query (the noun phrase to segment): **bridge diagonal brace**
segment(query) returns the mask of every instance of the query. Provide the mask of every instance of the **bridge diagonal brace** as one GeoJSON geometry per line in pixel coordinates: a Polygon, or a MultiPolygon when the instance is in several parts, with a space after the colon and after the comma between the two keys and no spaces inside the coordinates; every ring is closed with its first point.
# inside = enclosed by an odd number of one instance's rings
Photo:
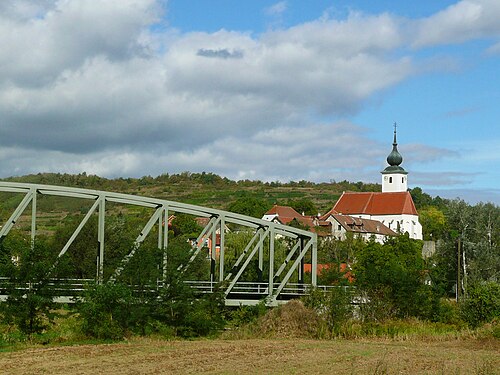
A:
{"type": "Polygon", "coordinates": [[[121,260],[119,265],[110,280],[113,281],[118,277],[119,277],[121,273],[130,260],[134,255],[153,227],[161,218],[162,214],[165,209],[163,206],[159,206],[154,213],[150,218],[142,230],[139,235],[135,240],[132,247],[132,250],[121,260]]]}
{"type": "Polygon", "coordinates": [[[196,246],[194,247],[195,251],[192,254],[186,265],[182,265],[182,264],[177,267],[177,271],[184,273],[189,265],[191,264],[198,255],[202,248],[203,248],[204,244],[203,238],[208,233],[215,232],[218,224],[221,222],[221,217],[212,217],[209,223],[205,227],[198,237],[196,241],[196,246]]]}
{"type": "MultiPolygon", "coordinates": [[[[189,252],[190,258],[196,251],[196,255],[193,257],[196,257],[198,253],[201,249],[203,247],[203,243],[202,240],[207,233],[211,230],[212,230],[213,226],[217,219],[217,216],[212,216],[209,221],[197,238],[194,247],[193,245],[189,252]]],[[[177,271],[179,271],[185,266],[182,264],[177,267],[177,271]]]]}
{"type": "Polygon", "coordinates": [[[34,196],[36,195],[36,190],[31,189],[25,196],[19,204],[5,224],[0,230],[0,239],[6,236],[15,224],[26,208],[32,201],[34,196]]]}
{"type": "Polygon", "coordinates": [[[62,257],[67,251],[85,225],[88,221],[91,216],[96,210],[99,204],[99,199],[97,199],[91,207],[74,232],[63,248],[60,252],[58,256],[58,258],[62,257]]]}
{"type": "Polygon", "coordinates": [[[283,271],[286,267],[286,266],[290,261],[293,256],[299,247],[300,245],[300,239],[291,250],[288,254],[286,258],[274,276],[276,278],[280,276],[283,271]]]}
{"type": "Polygon", "coordinates": [[[292,266],[288,271],[284,278],[280,284],[275,290],[272,297],[276,298],[284,287],[290,278],[293,273],[297,268],[299,264],[299,263],[303,258],[309,249],[313,244],[313,240],[312,239],[308,241],[308,242],[294,262],[292,266]]]}
{"type": "Polygon", "coordinates": [[[245,256],[255,241],[263,231],[263,229],[259,228],[256,232],[243,251],[233,266],[230,271],[225,278],[225,281],[229,280],[245,256]]]}
{"type": "Polygon", "coordinates": [[[259,241],[254,247],[252,251],[247,258],[242,266],[237,273],[225,292],[225,296],[227,297],[244,271],[246,270],[246,268],[257,251],[264,241],[268,236],[270,232],[270,230],[266,230],[265,233],[261,237],[259,241]]]}

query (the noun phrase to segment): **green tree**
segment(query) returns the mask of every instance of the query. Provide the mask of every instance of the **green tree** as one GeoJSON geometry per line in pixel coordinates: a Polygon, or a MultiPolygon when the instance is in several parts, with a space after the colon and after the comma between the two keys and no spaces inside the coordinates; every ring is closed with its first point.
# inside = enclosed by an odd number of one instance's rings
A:
{"type": "Polygon", "coordinates": [[[270,207],[269,203],[265,200],[252,197],[248,196],[244,196],[232,202],[227,206],[227,210],[231,212],[253,217],[261,218],[270,207]]]}
{"type": "Polygon", "coordinates": [[[446,218],[443,212],[437,208],[433,206],[429,206],[419,210],[419,220],[422,225],[424,239],[429,240],[436,240],[442,238],[446,225],[446,218]]]}
{"type": "Polygon", "coordinates": [[[423,192],[421,188],[420,187],[416,187],[412,189],[410,189],[410,193],[412,197],[414,203],[418,210],[419,209],[432,204],[432,197],[428,194],[423,192]]]}
{"type": "Polygon", "coordinates": [[[405,317],[414,316],[428,318],[432,318],[432,313],[433,304],[437,303],[430,286],[424,284],[425,266],[421,254],[422,242],[410,239],[407,235],[401,235],[381,244],[371,241],[356,254],[356,261],[354,265],[354,271],[356,282],[360,289],[366,292],[370,301],[379,307],[381,303],[386,306],[385,312],[388,316],[405,317]]]}
{"type": "Polygon", "coordinates": [[[222,293],[216,291],[207,295],[200,295],[186,283],[186,281],[207,279],[209,268],[209,263],[205,257],[200,255],[186,268],[178,269],[178,264],[187,265],[191,248],[185,237],[178,237],[169,242],[167,270],[163,285],[159,290],[159,296],[152,304],[152,316],[162,326],[167,328],[171,335],[186,337],[207,335],[222,328],[224,322],[223,315],[224,301],[222,293]]]}
{"type": "Polygon", "coordinates": [[[344,324],[353,318],[353,307],[352,302],[353,294],[350,288],[340,286],[331,289],[326,292],[318,289],[314,289],[306,296],[302,298],[305,306],[314,309],[319,315],[323,317],[327,324],[330,331],[334,336],[342,333],[342,329],[344,324]]]}
{"type": "Polygon", "coordinates": [[[182,214],[176,214],[172,222],[172,229],[175,236],[187,236],[190,238],[197,238],[202,229],[200,225],[196,221],[192,215],[182,214]]]}
{"type": "Polygon", "coordinates": [[[56,315],[52,312],[54,305],[52,288],[50,284],[50,272],[53,268],[55,259],[52,255],[46,242],[41,239],[32,244],[29,237],[13,234],[0,243],[0,274],[7,277],[7,284],[4,289],[8,295],[7,300],[0,304],[0,308],[4,316],[6,322],[16,325],[20,331],[30,336],[35,333],[40,333],[46,329],[56,315]]]}
{"type": "Polygon", "coordinates": [[[298,199],[292,199],[287,201],[286,205],[291,207],[301,214],[308,215],[316,215],[318,214],[318,210],[317,206],[313,203],[313,201],[307,198],[302,198],[298,199]]]}

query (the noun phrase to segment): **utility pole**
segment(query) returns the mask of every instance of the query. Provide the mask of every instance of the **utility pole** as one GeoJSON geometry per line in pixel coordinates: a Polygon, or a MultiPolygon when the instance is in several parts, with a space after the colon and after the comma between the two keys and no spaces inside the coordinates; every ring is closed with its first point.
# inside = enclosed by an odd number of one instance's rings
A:
{"type": "Polygon", "coordinates": [[[456,294],[456,302],[458,302],[460,297],[461,279],[460,267],[461,253],[461,239],[459,236],[457,246],[457,275],[456,294]]]}

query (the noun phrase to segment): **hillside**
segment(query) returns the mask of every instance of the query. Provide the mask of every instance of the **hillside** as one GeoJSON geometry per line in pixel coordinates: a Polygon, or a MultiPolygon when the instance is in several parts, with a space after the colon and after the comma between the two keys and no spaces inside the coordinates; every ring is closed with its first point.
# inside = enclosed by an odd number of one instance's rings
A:
{"type": "Polygon", "coordinates": [[[291,200],[309,200],[319,212],[325,212],[331,208],[343,191],[380,191],[382,187],[378,184],[356,183],[346,181],[323,183],[316,183],[305,181],[283,183],[279,182],[266,182],[246,180],[235,181],[210,173],[194,173],[184,172],[180,174],[163,174],[156,177],[146,176],[139,178],[123,178],[109,179],[83,173],[77,175],[53,173],[43,173],[3,179],[3,181],[9,181],[67,186],[118,192],[152,197],[222,209],[227,209],[234,202],[243,197],[251,197],[262,201],[270,207],[275,203],[286,204],[291,200]]]}

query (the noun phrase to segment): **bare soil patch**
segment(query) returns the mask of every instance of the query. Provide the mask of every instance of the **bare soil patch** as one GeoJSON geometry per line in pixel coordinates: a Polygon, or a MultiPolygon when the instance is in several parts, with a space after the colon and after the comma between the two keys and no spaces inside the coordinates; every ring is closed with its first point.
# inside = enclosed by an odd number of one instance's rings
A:
{"type": "Polygon", "coordinates": [[[173,341],[146,339],[136,339],[130,342],[106,345],[87,345],[32,349],[0,354],[0,373],[15,374],[167,374],[175,373],[182,374],[206,373],[211,374],[303,374],[409,374],[500,374],[500,340],[479,340],[473,339],[438,342],[411,341],[345,340],[271,339],[173,341]]]}

